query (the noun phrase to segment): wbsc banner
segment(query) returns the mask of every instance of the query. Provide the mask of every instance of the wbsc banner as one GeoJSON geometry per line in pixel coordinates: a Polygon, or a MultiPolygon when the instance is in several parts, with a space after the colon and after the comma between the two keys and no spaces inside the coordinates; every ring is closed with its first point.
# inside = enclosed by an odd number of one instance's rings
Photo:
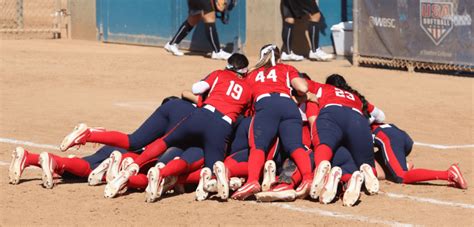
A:
{"type": "Polygon", "coordinates": [[[474,66],[474,0],[360,0],[358,21],[359,25],[358,33],[359,55],[364,56],[369,56],[437,63],[453,64],[474,66]]]}

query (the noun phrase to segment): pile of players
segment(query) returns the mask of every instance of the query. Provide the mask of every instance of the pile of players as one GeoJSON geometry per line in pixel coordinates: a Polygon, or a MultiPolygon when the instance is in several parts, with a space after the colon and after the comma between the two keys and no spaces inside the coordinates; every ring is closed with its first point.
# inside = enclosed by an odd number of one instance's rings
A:
{"type": "Polygon", "coordinates": [[[89,185],[105,184],[104,197],[111,198],[118,196],[128,189],[145,190],[146,202],[155,202],[169,192],[183,192],[194,184],[196,200],[200,201],[214,195],[224,201],[229,198],[240,200],[251,198],[264,202],[311,198],[325,204],[336,201],[341,196],[343,205],[352,206],[357,203],[363,188],[371,196],[379,191],[379,179],[386,178],[398,183],[410,183],[433,180],[444,180],[454,187],[466,189],[467,185],[457,164],[450,166],[448,170],[440,171],[414,168],[405,161],[414,143],[407,134],[392,124],[386,124],[384,113],[366,100],[364,96],[349,85],[341,75],[334,74],[329,76],[324,84],[313,81],[307,75],[280,61],[280,50],[274,45],[267,45],[261,48],[259,60],[252,70],[248,71],[249,62],[244,55],[235,53],[231,56],[225,69],[213,71],[206,78],[192,85],[192,91],[183,91],[182,98],[168,97],[136,131],[130,134],[98,128],[92,128],[84,124],[77,125],[71,133],[65,137],[60,146],[61,151],[88,143],[100,143],[105,145],[94,154],[83,158],[73,157],[62,157],[48,153],[35,154],[19,147],[13,151],[9,173],[10,183],[18,185],[23,170],[29,166],[38,166],[42,168],[43,187],[51,189],[58,182],[56,175],[64,176],[71,175],[88,180],[89,185]]]}

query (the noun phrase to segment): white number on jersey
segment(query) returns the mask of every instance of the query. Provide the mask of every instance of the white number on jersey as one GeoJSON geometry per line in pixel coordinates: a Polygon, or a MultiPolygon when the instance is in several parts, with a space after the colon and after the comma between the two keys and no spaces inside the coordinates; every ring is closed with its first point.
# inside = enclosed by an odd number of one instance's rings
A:
{"type": "Polygon", "coordinates": [[[265,82],[265,79],[270,79],[274,82],[277,82],[277,78],[276,74],[275,69],[272,69],[267,75],[265,78],[264,71],[260,71],[257,75],[255,81],[265,82]]]}
{"type": "Polygon", "coordinates": [[[227,96],[231,96],[233,99],[238,100],[239,100],[241,96],[243,91],[243,87],[241,85],[237,84],[233,81],[230,81],[230,85],[226,93],[227,96]]]}
{"type": "Polygon", "coordinates": [[[338,88],[335,88],[335,92],[336,96],[349,99],[353,101],[355,101],[355,99],[353,95],[349,92],[342,90],[338,88]]]}

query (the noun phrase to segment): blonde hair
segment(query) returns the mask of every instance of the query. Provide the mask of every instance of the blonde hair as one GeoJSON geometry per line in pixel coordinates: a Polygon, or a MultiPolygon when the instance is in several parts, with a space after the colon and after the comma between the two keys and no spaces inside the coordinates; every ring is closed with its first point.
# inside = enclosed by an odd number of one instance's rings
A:
{"type": "Polygon", "coordinates": [[[263,46],[260,51],[260,58],[256,65],[251,68],[250,71],[263,67],[268,68],[275,65],[277,60],[279,60],[280,56],[280,51],[278,47],[276,45],[272,44],[268,44],[264,46],[263,46]]]}

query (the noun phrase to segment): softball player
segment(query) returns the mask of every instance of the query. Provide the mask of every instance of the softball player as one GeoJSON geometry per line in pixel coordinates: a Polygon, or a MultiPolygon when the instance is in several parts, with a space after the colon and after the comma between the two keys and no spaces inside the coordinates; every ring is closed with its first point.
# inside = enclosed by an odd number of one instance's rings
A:
{"type": "Polygon", "coordinates": [[[372,124],[371,128],[374,135],[375,146],[379,149],[375,156],[377,161],[381,164],[389,179],[397,183],[402,183],[407,184],[425,181],[436,180],[444,180],[449,182],[453,186],[462,189],[467,189],[467,182],[463,176],[457,164],[451,165],[448,170],[442,171],[423,169],[408,169],[407,165],[406,158],[411,152],[413,145],[413,141],[407,133],[397,127],[393,124],[380,124],[372,124]]]}
{"type": "Polygon", "coordinates": [[[249,135],[249,143],[250,147],[248,179],[246,184],[233,194],[232,198],[242,200],[260,191],[261,187],[258,181],[265,161],[265,154],[269,151],[269,147],[272,140],[279,134],[284,150],[289,152],[291,157],[295,161],[303,176],[303,182],[301,186],[301,191],[305,191],[309,186],[311,175],[311,161],[302,143],[302,122],[300,113],[296,104],[290,97],[291,93],[290,83],[298,92],[305,93],[307,90],[307,85],[304,79],[299,78],[296,69],[291,66],[279,63],[280,59],[280,50],[274,45],[265,45],[260,52],[260,61],[256,64],[256,69],[249,75],[248,80],[252,85],[255,99],[255,108],[256,112],[251,125],[249,135]]]}
{"type": "Polygon", "coordinates": [[[189,10],[188,17],[183,23],[180,27],[177,32],[170,41],[166,44],[164,48],[169,52],[176,56],[183,56],[184,54],[179,50],[178,45],[188,34],[200,20],[203,20],[205,25],[205,31],[206,37],[209,43],[213,50],[211,57],[213,59],[227,60],[232,55],[224,51],[220,48],[220,44],[215,24],[216,18],[215,11],[216,9],[221,12],[226,11],[227,3],[221,0],[187,0],[189,10]]]}

